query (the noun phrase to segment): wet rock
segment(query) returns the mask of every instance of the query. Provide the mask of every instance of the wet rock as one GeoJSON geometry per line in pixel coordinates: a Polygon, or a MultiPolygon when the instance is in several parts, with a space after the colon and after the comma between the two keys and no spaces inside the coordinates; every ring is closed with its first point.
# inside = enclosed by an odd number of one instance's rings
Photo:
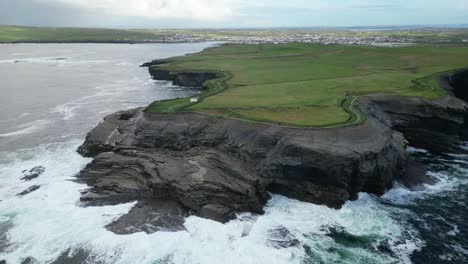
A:
{"type": "Polygon", "coordinates": [[[347,247],[354,248],[369,248],[378,238],[379,237],[367,236],[362,236],[354,235],[346,231],[344,228],[340,227],[334,227],[329,229],[329,231],[327,235],[333,239],[336,243],[341,244],[347,247]]]}
{"type": "Polygon", "coordinates": [[[409,164],[406,176],[398,180],[401,183],[410,190],[414,191],[423,190],[425,184],[434,185],[438,182],[437,178],[427,174],[427,166],[421,161],[411,157],[409,164]]]}
{"type": "Polygon", "coordinates": [[[36,259],[35,261],[35,259],[31,257],[28,257],[24,259],[21,263],[22,264],[33,264],[38,263],[36,259]]]}
{"type": "MultiPolygon", "coordinates": [[[[1,222],[0,225],[0,252],[6,252],[6,250],[12,246],[13,246],[12,241],[11,243],[8,236],[8,232],[13,226],[13,224],[10,217],[10,219],[9,220],[1,222]]],[[[0,263],[1,264],[1,260],[0,263]]]]}
{"type": "Polygon", "coordinates": [[[37,190],[42,186],[39,185],[34,185],[21,192],[15,195],[20,196],[24,196],[37,190]]]}
{"type": "Polygon", "coordinates": [[[267,244],[270,246],[278,249],[285,248],[295,247],[300,245],[300,241],[291,234],[289,230],[282,226],[279,227],[274,229],[269,230],[267,236],[267,244]]]}
{"type": "Polygon", "coordinates": [[[45,172],[45,167],[41,166],[38,166],[34,167],[27,172],[22,171],[24,176],[20,180],[29,181],[38,177],[45,172]]]}
{"type": "MultiPolygon", "coordinates": [[[[458,146],[462,138],[460,132],[465,125],[467,110],[465,102],[452,96],[447,96],[438,100],[384,95],[359,96],[357,107],[368,117],[362,125],[327,129],[292,128],[223,118],[218,118],[196,113],[159,114],[146,112],[142,109],[135,109],[110,115],[87,135],[85,143],[78,150],[82,155],[96,158],[77,176],[78,180],[87,183],[91,188],[82,194],[82,200],[85,205],[113,204],[139,200],[150,201],[154,203],[173,202],[174,208],[165,210],[155,218],[143,217],[157,211],[153,206],[136,207],[131,213],[108,227],[115,232],[152,231],[162,228],[178,228],[179,221],[159,221],[160,217],[179,217],[185,215],[175,208],[182,208],[192,214],[222,222],[232,219],[237,212],[252,212],[261,214],[269,192],[280,194],[303,201],[339,208],[348,200],[357,199],[359,191],[382,195],[398,180],[412,187],[431,180],[425,176],[425,166],[418,165],[409,159],[405,150],[407,144],[437,152],[463,152],[458,146]],[[150,223],[147,229],[143,227],[146,223],[150,223]]],[[[153,66],[148,69],[154,78],[174,81],[177,85],[200,86],[207,80],[216,76],[208,73],[188,73],[172,72],[153,66]]],[[[155,65],[163,63],[158,60],[155,65]]]]}
{"type": "Polygon", "coordinates": [[[185,218],[190,215],[188,210],[178,203],[173,201],[162,201],[149,200],[147,201],[139,201],[137,205],[132,208],[129,213],[122,216],[117,220],[106,226],[107,229],[117,234],[129,234],[139,232],[153,233],[159,231],[178,231],[185,230],[184,226],[185,218]]]}
{"type": "MultiPolygon", "coordinates": [[[[223,222],[235,217],[235,212],[242,211],[263,213],[263,206],[269,196],[261,185],[257,185],[253,167],[243,166],[240,160],[213,149],[201,148],[195,148],[187,152],[176,152],[169,150],[155,150],[131,147],[121,147],[111,152],[100,153],[78,176],[78,180],[93,187],[82,193],[81,201],[88,206],[123,203],[138,200],[153,200],[152,204],[169,204],[176,207],[170,210],[170,206],[167,206],[167,214],[172,214],[173,218],[165,217],[176,224],[176,219],[183,215],[187,215],[189,209],[194,214],[207,218],[223,222]]],[[[142,209],[137,207],[126,219],[131,219],[133,214],[141,214],[150,207],[146,206],[142,209]]],[[[155,211],[163,224],[165,218],[160,216],[166,214],[164,210],[160,212],[155,211]]],[[[149,220],[154,222],[159,219],[149,220]]],[[[163,228],[169,228],[166,224],[163,228]]]]}
{"type": "Polygon", "coordinates": [[[143,109],[140,108],[130,110],[118,112],[117,113],[107,117],[104,120],[100,125],[92,130],[88,133],[84,144],[78,148],[78,153],[85,157],[93,157],[100,153],[110,151],[114,148],[117,142],[121,141],[126,134],[132,134],[132,127],[127,126],[127,124],[131,124],[132,117],[133,117],[143,109]]]}
{"type": "Polygon", "coordinates": [[[122,112],[109,116],[97,127],[90,132],[79,151],[96,157],[78,176],[78,180],[87,183],[91,188],[82,194],[82,200],[85,205],[114,204],[144,199],[171,200],[181,204],[196,215],[223,222],[233,218],[237,212],[263,213],[263,207],[270,192],[281,194],[304,201],[327,205],[338,209],[347,200],[357,196],[360,191],[382,194],[390,187],[397,176],[404,172],[406,160],[405,143],[402,136],[372,120],[361,126],[322,130],[287,128],[228,119],[220,119],[194,113],[171,115],[145,113],[142,109],[128,111],[132,118],[122,118],[122,112]]]}
{"type": "Polygon", "coordinates": [[[81,264],[85,263],[102,264],[105,262],[97,259],[92,256],[91,255],[89,251],[82,249],[73,250],[69,249],[60,255],[57,259],[50,263],[53,264],[81,264]]]}

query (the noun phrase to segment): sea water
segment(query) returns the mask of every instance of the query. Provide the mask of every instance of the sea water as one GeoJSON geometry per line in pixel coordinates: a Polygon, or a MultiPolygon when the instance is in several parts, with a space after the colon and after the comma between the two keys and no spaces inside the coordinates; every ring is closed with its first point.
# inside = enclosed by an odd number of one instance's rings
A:
{"type": "Polygon", "coordinates": [[[79,206],[80,191],[88,187],[73,181],[74,177],[91,159],[81,157],[76,151],[87,133],[106,115],[116,111],[144,106],[155,100],[186,96],[199,92],[195,89],[174,87],[170,83],[151,80],[146,69],[137,66],[149,60],[182,55],[199,51],[217,43],[159,44],[135,45],[93,44],[20,44],[0,45],[0,259],[10,263],[20,263],[29,258],[39,263],[67,263],[63,256],[79,261],[80,254],[91,263],[354,263],[468,263],[468,209],[467,205],[468,181],[468,157],[455,155],[437,156],[420,149],[410,149],[411,154],[423,159],[430,167],[431,174],[440,181],[436,184],[414,192],[398,186],[381,197],[361,193],[358,200],[346,203],[341,210],[301,202],[274,194],[265,207],[265,215],[258,216],[247,213],[239,214],[237,219],[224,224],[192,216],[186,219],[184,231],[176,232],[138,233],[127,235],[117,235],[105,229],[106,225],[129,211],[136,202],[112,206],[83,208],[79,206]],[[22,172],[36,166],[45,166],[45,172],[31,181],[21,181],[22,172]],[[22,197],[16,195],[35,184],[41,187],[37,190],[22,197]]]}

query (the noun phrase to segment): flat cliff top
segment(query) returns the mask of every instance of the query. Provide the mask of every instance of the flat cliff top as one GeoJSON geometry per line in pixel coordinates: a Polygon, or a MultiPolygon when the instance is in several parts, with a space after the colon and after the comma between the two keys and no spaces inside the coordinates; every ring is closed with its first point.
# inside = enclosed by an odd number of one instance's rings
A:
{"type": "Polygon", "coordinates": [[[446,93],[439,85],[439,78],[441,74],[468,66],[466,62],[468,58],[468,47],[447,47],[441,48],[425,46],[402,47],[396,48],[329,45],[330,46],[302,43],[290,43],[288,44],[263,44],[255,45],[231,44],[209,49],[199,53],[170,59],[169,62],[152,66],[150,71],[169,71],[173,73],[202,72],[216,74],[217,78],[206,81],[204,85],[207,89],[199,95],[193,97],[153,103],[146,111],[151,112],[174,112],[183,111],[200,112],[217,116],[228,117],[286,125],[306,127],[333,127],[359,123],[365,120],[365,116],[353,106],[358,96],[369,94],[386,94],[422,97],[432,99],[443,97],[446,93]]]}

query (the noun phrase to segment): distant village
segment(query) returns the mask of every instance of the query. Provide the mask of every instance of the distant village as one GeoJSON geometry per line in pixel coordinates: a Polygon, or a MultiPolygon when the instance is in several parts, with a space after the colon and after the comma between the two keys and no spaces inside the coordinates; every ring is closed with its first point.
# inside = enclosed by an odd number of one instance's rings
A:
{"type": "Polygon", "coordinates": [[[182,42],[222,41],[232,43],[252,44],[269,43],[273,43],[277,44],[282,43],[298,42],[315,43],[327,45],[339,44],[348,45],[363,45],[386,46],[404,46],[416,44],[416,39],[387,36],[362,36],[358,33],[344,36],[343,35],[304,33],[297,33],[295,34],[273,34],[264,36],[256,35],[222,35],[210,36],[210,34],[202,34],[198,35],[194,34],[178,34],[163,36],[162,38],[163,42],[173,43],[182,42]]]}

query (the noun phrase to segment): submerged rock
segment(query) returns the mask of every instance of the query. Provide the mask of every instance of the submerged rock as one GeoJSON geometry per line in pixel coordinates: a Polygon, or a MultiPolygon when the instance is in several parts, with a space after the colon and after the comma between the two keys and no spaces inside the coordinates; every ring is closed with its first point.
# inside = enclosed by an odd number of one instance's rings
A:
{"type": "Polygon", "coordinates": [[[51,264],[74,264],[93,263],[100,264],[105,262],[101,260],[97,257],[94,257],[88,250],[82,249],[69,249],[61,254],[57,259],[51,262],[51,264]]]}
{"type": "Polygon", "coordinates": [[[34,264],[39,262],[34,259],[35,258],[30,257],[28,257],[24,259],[21,263],[22,264],[34,264]]]}
{"type": "Polygon", "coordinates": [[[332,227],[328,230],[327,235],[328,236],[332,238],[336,243],[343,245],[350,248],[368,248],[378,240],[378,237],[374,236],[364,235],[361,236],[352,234],[347,232],[344,228],[338,226],[336,227],[332,227]]]}
{"type": "Polygon", "coordinates": [[[286,227],[281,226],[274,229],[269,230],[267,236],[267,245],[268,245],[277,249],[295,247],[299,246],[301,244],[299,240],[292,234],[290,232],[286,227]]]}
{"type": "Polygon", "coordinates": [[[16,195],[18,196],[24,196],[37,190],[42,186],[39,185],[34,185],[21,192],[16,195]]]}
{"type": "Polygon", "coordinates": [[[45,172],[45,167],[41,166],[38,166],[34,167],[28,171],[24,171],[22,172],[24,176],[20,180],[29,181],[38,177],[45,172]]]}

